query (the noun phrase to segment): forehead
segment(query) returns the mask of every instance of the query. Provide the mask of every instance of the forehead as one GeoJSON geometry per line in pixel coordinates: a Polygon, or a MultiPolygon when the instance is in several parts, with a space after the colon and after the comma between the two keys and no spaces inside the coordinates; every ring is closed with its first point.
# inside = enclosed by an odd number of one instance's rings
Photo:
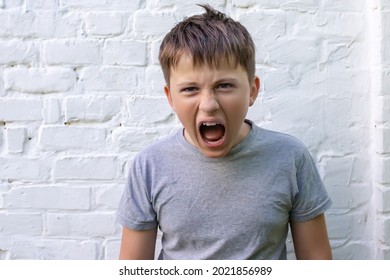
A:
{"type": "Polygon", "coordinates": [[[235,81],[238,83],[246,83],[248,80],[248,75],[246,70],[240,65],[236,65],[225,61],[220,63],[218,68],[212,65],[210,66],[207,64],[198,65],[194,65],[192,58],[188,56],[182,56],[179,60],[174,68],[171,69],[170,81],[170,85],[175,87],[190,83],[213,83],[217,81],[224,80],[228,80],[235,81]]]}

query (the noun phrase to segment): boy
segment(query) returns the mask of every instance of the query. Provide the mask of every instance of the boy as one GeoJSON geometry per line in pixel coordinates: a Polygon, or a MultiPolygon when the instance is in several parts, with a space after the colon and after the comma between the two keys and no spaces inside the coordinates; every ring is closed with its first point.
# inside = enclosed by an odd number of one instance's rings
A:
{"type": "Polygon", "coordinates": [[[129,179],[119,206],[118,218],[123,227],[120,259],[153,259],[158,226],[162,233],[162,250],[158,259],[286,259],[286,236],[290,225],[297,259],[331,259],[331,252],[323,213],[331,204],[314,164],[306,148],[293,137],[259,128],[252,122],[245,119],[248,107],[254,104],[260,87],[260,80],[255,75],[255,47],[250,35],[242,25],[223,14],[205,5],[206,13],[190,17],[176,25],[166,36],[161,44],[159,57],[166,82],[164,90],[170,105],[176,113],[183,126],[180,131],[144,149],[134,158],[129,179]]]}

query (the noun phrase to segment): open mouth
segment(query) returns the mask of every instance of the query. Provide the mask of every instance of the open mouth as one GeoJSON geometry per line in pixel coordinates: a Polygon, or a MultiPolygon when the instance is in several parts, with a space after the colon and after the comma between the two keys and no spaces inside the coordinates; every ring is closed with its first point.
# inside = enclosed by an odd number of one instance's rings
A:
{"type": "Polygon", "coordinates": [[[204,122],[200,124],[199,130],[201,135],[204,141],[209,144],[216,144],[221,143],[224,138],[225,134],[225,126],[219,123],[213,122],[204,122]]]}

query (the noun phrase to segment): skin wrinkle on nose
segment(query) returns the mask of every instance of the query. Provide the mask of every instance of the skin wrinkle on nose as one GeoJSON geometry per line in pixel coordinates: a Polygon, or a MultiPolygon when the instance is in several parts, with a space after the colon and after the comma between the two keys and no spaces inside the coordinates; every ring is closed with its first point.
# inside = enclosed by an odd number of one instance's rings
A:
{"type": "Polygon", "coordinates": [[[211,92],[212,93],[208,92],[204,93],[202,91],[202,99],[201,97],[199,108],[203,111],[207,113],[212,112],[214,112],[220,108],[219,104],[216,97],[215,98],[215,93],[211,92]],[[213,104],[210,103],[212,102],[213,104]]]}

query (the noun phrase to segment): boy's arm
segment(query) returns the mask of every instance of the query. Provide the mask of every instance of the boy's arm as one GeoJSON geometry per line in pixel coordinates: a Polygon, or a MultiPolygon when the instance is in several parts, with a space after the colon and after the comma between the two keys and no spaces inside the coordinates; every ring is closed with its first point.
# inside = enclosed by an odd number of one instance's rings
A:
{"type": "Polygon", "coordinates": [[[122,260],[153,260],[154,258],[156,237],[157,235],[157,227],[150,230],[144,230],[142,231],[132,230],[123,226],[121,245],[119,259],[122,260]]]}
{"type": "Polygon", "coordinates": [[[332,254],[327,232],[324,214],[322,214],[311,220],[304,222],[292,222],[290,223],[293,241],[295,250],[296,258],[298,259],[315,260],[313,259],[321,260],[332,259],[332,254]]]}

